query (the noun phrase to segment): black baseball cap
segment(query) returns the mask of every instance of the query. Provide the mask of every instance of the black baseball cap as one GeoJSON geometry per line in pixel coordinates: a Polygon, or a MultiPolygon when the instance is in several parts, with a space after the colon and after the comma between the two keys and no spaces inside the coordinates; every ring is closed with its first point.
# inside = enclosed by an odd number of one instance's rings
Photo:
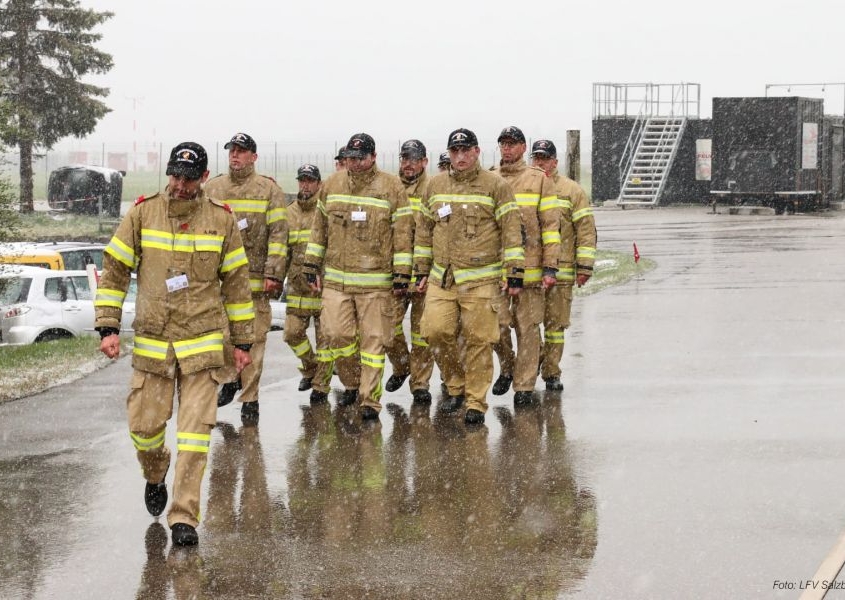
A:
{"type": "Polygon", "coordinates": [[[335,161],[339,161],[345,159],[346,157],[346,147],[342,146],[338,151],[337,155],[334,158],[335,161]]]}
{"type": "Polygon", "coordinates": [[[448,152],[445,152],[440,154],[438,162],[438,166],[445,165],[451,165],[451,160],[449,155],[448,152]]]}
{"type": "Polygon", "coordinates": [[[427,157],[427,151],[425,146],[420,140],[412,139],[403,143],[400,150],[400,157],[404,158],[419,159],[427,157]]]}
{"type": "Polygon", "coordinates": [[[470,129],[460,128],[450,133],[450,134],[447,140],[447,148],[450,149],[457,147],[473,147],[478,146],[477,136],[470,129]]]}
{"type": "Polygon", "coordinates": [[[375,143],[372,137],[365,133],[355,133],[350,139],[346,145],[345,158],[362,158],[368,155],[375,153],[375,143]]]}
{"type": "Polygon", "coordinates": [[[257,147],[256,143],[252,137],[245,133],[239,132],[234,135],[223,147],[228,150],[233,145],[237,145],[254,153],[257,152],[257,147]]]}
{"type": "Polygon", "coordinates": [[[538,156],[550,158],[556,158],[557,156],[556,145],[550,140],[544,140],[535,141],[532,145],[531,156],[538,156]]]}
{"type": "Polygon", "coordinates": [[[166,170],[166,175],[181,176],[194,180],[200,179],[207,169],[208,161],[206,150],[200,144],[193,142],[183,142],[174,147],[171,151],[166,170]]]}
{"type": "Polygon", "coordinates": [[[304,178],[309,178],[317,181],[321,181],[321,175],[319,169],[316,165],[310,164],[304,164],[298,168],[296,179],[300,180],[304,178]]]}
{"type": "Polygon", "coordinates": [[[512,139],[518,142],[525,143],[526,139],[521,129],[515,126],[509,126],[504,128],[501,132],[498,137],[497,142],[500,142],[504,139],[512,139]]]}

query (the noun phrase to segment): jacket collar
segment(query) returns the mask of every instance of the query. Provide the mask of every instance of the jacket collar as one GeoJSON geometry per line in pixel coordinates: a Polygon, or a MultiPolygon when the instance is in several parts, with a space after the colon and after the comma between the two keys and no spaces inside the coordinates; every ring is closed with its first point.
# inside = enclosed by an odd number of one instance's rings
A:
{"type": "Polygon", "coordinates": [[[527,167],[527,163],[525,162],[524,158],[520,158],[519,160],[513,163],[509,164],[500,163],[500,172],[504,175],[511,175],[516,174],[522,171],[527,167]]]}
{"type": "Polygon", "coordinates": [[[481,169],[480,162],[476,159],[475,165],[464,171],[457,171],[451,167],[449,173],[451,178],[458,182],[465,182],[474,180],[478,175],[481,169]]]}
{"type": "Polygon", "coordinates": [[[229,176],[234,183],[239,184],[243,183],[247,179],[255,172],[254,164],[250,164],[237,171],[229,167],[229,176]]]}

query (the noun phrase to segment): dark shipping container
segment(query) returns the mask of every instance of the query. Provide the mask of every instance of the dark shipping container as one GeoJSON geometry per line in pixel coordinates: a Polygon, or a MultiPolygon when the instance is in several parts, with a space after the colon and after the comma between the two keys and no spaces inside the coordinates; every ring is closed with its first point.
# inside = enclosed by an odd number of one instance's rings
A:
{"type": "Polygon", "coordinates": [[[51,208],[86,213],[97,214],[98,210],[108,216],[119,217],[122,197],[123,179],[125,172],[97,166],[70,166],[57,169],[51,172],[48,183],[48,203],[51,208]]]}
{"type": "Polygon", "coordinates": [[[798,97],[746,97],[742,98],[714,98],[712,115],[713,125],[711,195],[717,200],[737,204],[751,203],[774,207],[777,212],[826,208],[829,204],[831,187],[837,177],[841,189],[841,165],[835,177],[831,161],[836,134],[838,136],[841,160],[841,121],[838,135],[833,129],[833,121],[824,119],[823,100],[798,97]],[[827,152],[822,141],[830,137],[827,152]],[[825,172],[829,183],[825,187],[825,172]]]}

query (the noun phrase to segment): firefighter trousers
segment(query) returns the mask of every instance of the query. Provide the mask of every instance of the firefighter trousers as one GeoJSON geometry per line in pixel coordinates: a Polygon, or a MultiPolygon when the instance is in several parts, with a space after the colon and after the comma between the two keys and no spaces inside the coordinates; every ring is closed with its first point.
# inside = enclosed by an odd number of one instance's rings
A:
{"type": "Polygon", "coordinates": [[[171,504],[168,513],[168,524],[183,523],[196,527],[200,519],[200,496],[202,479],[210,446],[211,430],[216,420],[216,400],[217,382],[212,376],[214,369],[207,369],[191,374],[182,374],[177,365],[175,378],[164,377],[151,373],[136,370],[132,375],[131,390],[127,399],[127,410],[130,433],[144,477],[150,483],[159,483],[163,481],[170,465],[171,453],[165,442],[166,424],[173,414],[174,392],[178,397],[176,444],[177,448],[176,467],[171,504]]]}
{"type": "MultiPolygon", "coordinates": [[[[241,391],[238,401],[246,403],[258,401],[259,395],[260,378],[263,371],[263,365],[266,346],[267,335],[270,329],[272,318],[268,295],[263,293],[253,293],[252,298],[255,311],[255,319],[254,324],[255,340],[249,352],[252,362],[240,373],[241,391]]],[[[234,382],[239,378],[234,365],[233,348],[227,333],[225,337],[224,352],[226,366],[219,370],[217,377],[220,382],[234,382]]]]}
{"type": "Polygon", "coordinates": [[[327,287],[323,289],[321,323],[327,342],[326,357],[334,360],[351,356],[360,351],[360,375],[359,398],[361,404],[381,411],[382,379],[385,363],[385,347],[392,341],[394,308],[391,291],[375,291],[348,293],[327,287]]]}
{"type": "Polygon", "coordinates": [[[469,288],[455,286],[445,289],[435,286],[429,286],[421,325],[421,334],[429,343],[441,370],[450,396],[465,394],[467,408],[487,412],[486,396],[492,381],[493,371],[492,344],[499,339],[498,315],[500,290],[496,282],[469,288]],[[457,342],[459,334],[465,339],[465,361],[461,364],[457,342]]]}
{"type": "Polygon", "coordinates": [[[416,390],[427,390],[433,370],[434,360],[431,350],[427,342],[420,332],[420,328],[426,295],[415,292],[394,298],[395,318],[394,333],[391,345],[386,348],[386,353],[393,369],[393,374],[404,376],[410,375],[410,388],[412,392],[416,390]],[[411,347],[409,353],[403,326],[404,316],[410,304],[411,347]]]}
{"type": "Polygon", "coordinates": [[[295,354],[301,361],[301,370],[303,377],[312,378],[312,388],[318,391],[326,393],[330,391],[331,377],[336,366],[340,380],[346,389],[358,389],[360,378],[360,360],[357,352],[347,357],[342,356],[336,359],[332,359],[332,354],[326,351],[328,347],[320,320],[320,311],[315,311],[307,314],[299,311],[295,313],[288,311],[286,315],[284,338],[295,354]],[[315,338],[317,349],[315,353],[307,334],[307,328],[311,317],[314,321],[315,338]]]}
{"type": "Polygon", "coordinates": [[[546,291],[544,311],[544,341],[541,359],[541,378],[546,379],[561,376],[560,364],[562,359],[565,342],[565,330],[569,327],[573,294],[573,288],[571,284],[565,285],[556,285],[546,291]]]}

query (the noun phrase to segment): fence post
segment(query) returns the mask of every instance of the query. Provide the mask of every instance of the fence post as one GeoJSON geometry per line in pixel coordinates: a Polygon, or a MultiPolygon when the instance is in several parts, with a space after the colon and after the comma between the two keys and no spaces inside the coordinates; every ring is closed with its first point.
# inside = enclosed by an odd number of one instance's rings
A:
{"type": "Polygon", "coordinates": [[[567,130],[566,135],[566,164],[567,176],[576,182],[580,182],[580,130],[567,130]]]}

